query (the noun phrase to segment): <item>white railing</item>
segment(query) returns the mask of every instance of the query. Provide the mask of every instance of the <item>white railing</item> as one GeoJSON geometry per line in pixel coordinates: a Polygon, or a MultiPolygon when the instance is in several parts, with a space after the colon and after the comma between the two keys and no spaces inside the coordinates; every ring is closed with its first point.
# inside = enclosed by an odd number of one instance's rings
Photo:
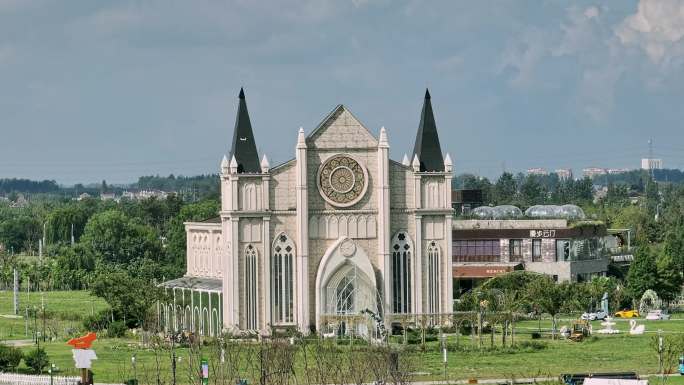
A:
{"type": "MultiPolygon", "coordinates": [[[[0,373],[0,385],[50,385],[51,383],[49,375],[27,375],[8,373],[0,373]]],[[[79,377],[66,377],[54,376],[52,379],[52,385],[76,385],[80,379],[79,377]]]]}

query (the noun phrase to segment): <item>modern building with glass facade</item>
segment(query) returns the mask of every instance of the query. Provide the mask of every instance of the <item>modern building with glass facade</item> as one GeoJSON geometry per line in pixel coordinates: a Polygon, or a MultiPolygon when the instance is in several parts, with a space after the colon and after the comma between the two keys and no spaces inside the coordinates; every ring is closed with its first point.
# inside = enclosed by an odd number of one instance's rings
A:
{"type": "Polygon", "coordinates": [[[604,242],[606,235],[606,226],[595,222],[573,221],[566,219],[527,219],[458,219],[453,221],[453,267],[455,296],[471,289],[484,280],[514,270],[525,270],[542,273],[552,276],[557,281],[569,281],[578,282],[587,281],[596,276],[606,275],[610,258],[605,251],[604,242]]]}

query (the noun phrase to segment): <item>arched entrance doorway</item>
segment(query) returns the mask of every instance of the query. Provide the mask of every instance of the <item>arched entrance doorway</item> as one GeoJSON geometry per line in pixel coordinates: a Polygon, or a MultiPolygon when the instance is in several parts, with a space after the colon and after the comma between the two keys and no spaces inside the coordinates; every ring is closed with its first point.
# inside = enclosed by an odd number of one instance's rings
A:
{"type": "Polygon", "coordinates": [[[375,271],[365,251],[350,238],[342,237],[335,242],[325,253],[318,268],[316,283],[316,320],[318,330],[325,334],[352,334],[364,337],[373,335],[376,330],[375,323],[368,313],[378,314],[378,292],[375,277],[375,271]]]}

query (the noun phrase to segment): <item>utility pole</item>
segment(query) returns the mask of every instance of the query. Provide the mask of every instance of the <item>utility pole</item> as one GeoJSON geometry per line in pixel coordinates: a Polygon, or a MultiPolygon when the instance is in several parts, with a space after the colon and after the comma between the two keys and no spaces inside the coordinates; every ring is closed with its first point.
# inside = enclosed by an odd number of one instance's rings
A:
{"type": "Polygon", "coordinates": [[[14,315],[18,315],[19,313],[19,280],[18,271],[16,267],[13,270],[13,297],[14,311],[14,315]]]}
{"type": "Polygon", "coordinates": [[[653,140],[649,138],[648,142],[649,150],[648,161],[648,163],[649,175],[652,182],[653,180],[654,175],[653,170],[653,140]]]}
{"type": "Polygon", "coordinates": [[[661,381],[662,385],[666,384],[665,383],[664,369],[663,356],[664,347],[663,344],[662,329],[658,329],[658,352],[659,366],[659,370],[661,378],[661,381]]]}

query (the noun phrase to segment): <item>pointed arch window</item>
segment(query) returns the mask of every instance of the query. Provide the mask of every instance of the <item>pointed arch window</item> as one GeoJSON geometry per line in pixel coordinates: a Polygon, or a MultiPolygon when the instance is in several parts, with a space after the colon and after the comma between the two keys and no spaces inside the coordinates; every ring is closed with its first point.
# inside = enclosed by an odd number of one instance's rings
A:
{"type": "Polygon", "coordinates": [[[271,259],[271,294],[272,314],[273,324],[291,323],[294,321],[293,314],[294,295],[293,288],[293,265],[295,254],[295,246],[292,240],[283,233],[276,237],[273,246],[273,251],[271,259]]]}
{"type": "Polygon", "coordinates": [[[258,330],[258,291],[257,273],[258,269],[257,264],[257,249],[252,245],[250,244],[246,246],[244,254],[245,266],[245,317],[246,329],[251,330],[258,330]]]}
{"type": "Polygon", "coordinates": [[[440,293],[440,263],[441,257],[440,248],[436,241],[432,241],[428,243],[427,254],[427,306],[428,313],[439,313],[440,293]]]}
{"type": "Polygon", "coordinates": [[[392,244],[392,313],[410,313],[412,308],[411,305],[412,301],[411,294],[411,264],[413,247],[409,235],[404,231],[400,231],[393,237],[392,244]]]}
{"type": "Polygon", "coordinates": [[[340,281],[336,289],[336,314],[349,314],[353,312],[354,308],[354,300],[355,290],[354,277],[344,276],[340,281]]]}

